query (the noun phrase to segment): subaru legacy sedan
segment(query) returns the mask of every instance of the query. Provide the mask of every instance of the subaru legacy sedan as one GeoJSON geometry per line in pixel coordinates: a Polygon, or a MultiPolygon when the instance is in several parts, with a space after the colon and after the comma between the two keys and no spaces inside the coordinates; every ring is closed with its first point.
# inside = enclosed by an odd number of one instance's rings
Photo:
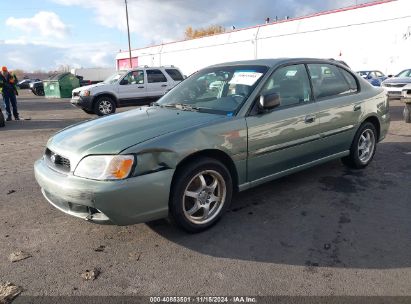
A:
{"type": "Polygon", "coordinates": [[[140,108],[71,126],[57,133],[49,140],[43,157],[35,163],[35,175],[44,196],[56,208],[70,215],[93,222],[127,225],[168,217],[187,231],[198,232],[215,224],[229,207],[234,192],[245,190],[280,177],[335,159],[341,159],[346,166],[357,169],[365,168],[373,159],[377,143],[385,137],[389,124],[389,107],[386,94],[382,88],[374,87],[347,67],[334,61],[317,59],[269,59],[219,64],[200,70],[174,88],[150,107],[140,108]]]}

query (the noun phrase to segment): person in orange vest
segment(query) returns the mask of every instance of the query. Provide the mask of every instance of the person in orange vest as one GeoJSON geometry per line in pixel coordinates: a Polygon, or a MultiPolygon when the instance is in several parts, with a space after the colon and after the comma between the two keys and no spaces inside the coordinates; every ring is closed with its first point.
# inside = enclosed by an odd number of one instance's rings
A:
{"type": "Polygon", "coordinates": [[[17,100],[16,95],[18,95],[16,85],[18,80],[16,76],[9,73],[7,67],[3,66],[0,75],[0,86],[2,90],[3,99],[6,107],[7,117],[7,121],[12,121],[12,115],[10,105],[11,105],[13,111],[13,115],[16,120],[20,120],[18,111],[17,106],[17,100]]]}

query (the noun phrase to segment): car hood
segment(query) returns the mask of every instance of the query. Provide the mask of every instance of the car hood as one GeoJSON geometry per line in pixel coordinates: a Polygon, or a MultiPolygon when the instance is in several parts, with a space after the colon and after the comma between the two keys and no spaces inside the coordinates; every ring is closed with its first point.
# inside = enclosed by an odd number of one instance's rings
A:
{"type": "Polygon", "coordinates": [[[118,114],[112,115],[78,124],[63,130],[54,135],[49,141],[47,145],[50,150],[71,160],[78,161],[86,155],[95,154],[117,154],[129,147],[159,136],[176,131],[182,130],[225,118],[221,115],[186,111],[156,107],[145,107],[118,114]]]}
{"type": "Polygon", "coordinates": [[[92,90],[92,89],[106,84],[102,82],[99,83],[85,86],[83,86],[79,87],[73,90],[73,92],[78,92],[86,90],[92,90]]]}
{"type": "Polygon", "coordinates": [[[403,78],[395,77],[391,77],[393,78],[389,78],[384,81],[384,83],[411,83],[411,77],[401,77],[403,78]]]}

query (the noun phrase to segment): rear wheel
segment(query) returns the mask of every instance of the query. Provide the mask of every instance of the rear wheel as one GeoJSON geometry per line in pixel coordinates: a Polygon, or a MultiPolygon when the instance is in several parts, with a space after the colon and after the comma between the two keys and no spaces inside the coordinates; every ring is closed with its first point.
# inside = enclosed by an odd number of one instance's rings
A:
{"type": "Polygon", "coordinates": [[[365,168],[372,160],[374,156],[376,149],[377,138],[377,134],[375,126],[370,122],[366,122],[360,126],[355,136],[350,149],[350,154],[342,159],[343,163],[350,168],[359,169],[365,168]]]}
{"type": "Polygon", "coordinates": [[[233,188],[231,175],[225,166],[218,161],[210,158],[202,158],[197,161],[189,164],[182,168],[175,178],[170,199],[170,212],[172,217],[178,225],[188,232],[200,232],[212,226],[218,221],[229,206],[231,200],[233,188]]]}
{"type": "Polygon", "coordinates": [[[406,103],[404,108],[403,115],[404,121],[407,123],[411,123],[411,104],[407,103],[409,104],[406,103]]]}
{"type": "Polygon", "coordinates": [[[98,115],[98,116],[102,116],[111,114],[115,113],[116,109],[116,106],[114,101],[111,97],[105,96],[103,96],[98,98],[94,104],[94,113],[98,115]]]}
{"type": "Polygon", "coordinates": [[[45,95],[44,88],[36,88],[35,91],[36,91],[36,95],[39,96],[43,96],[45,95]]]}

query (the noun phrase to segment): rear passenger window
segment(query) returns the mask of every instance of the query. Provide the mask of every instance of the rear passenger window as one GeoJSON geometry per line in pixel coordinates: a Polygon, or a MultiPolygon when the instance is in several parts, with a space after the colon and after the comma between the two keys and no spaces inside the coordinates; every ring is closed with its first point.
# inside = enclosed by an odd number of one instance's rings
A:
{"type": "Polygon", "coordinates": [[[184,80],[184,77],[183,76],[178,70],[174,69],[166,69],[166,71],[171,78],[175,81],[180,81],[184,80]]]}
{"type": "Polygon", "coordinates": [[[347,82],[348,82],[351,93],[357,92],[358,91],[358,87],[357,82],[353,75],[347,71],[343,69],[340,69],[347,82]]]}
{"type": "Polygon", "coordinates": [[[319,99],[330,97],[336,97],[345,95],[350,94],[358,90],[356,82],[354,78],[353,78],[349,81],[346,77],[354,77],[344,70],[333,65],[327,64],[309,64],[308,66],[313,86],[314,92],[315,97],[319,99]],[[344,72],[350,75],[345,76],[344,72]]]}
{"type": "Polygon", "coordinates": [[[148,83],[152,83],[167,82],[167,80],[164,74],[159,70],[146,70],[147,75],[148,83]]]}
{"type": "Polygon", "coordinates": [[[311,89],[307,72],[303,64],[298,65],[292,65],[281,68],[275,71],[267,81],[261,93],[263,95],[273,93],[277,93],[280,98],[280,107],[286,107],[311,102],[311,89]]]}

